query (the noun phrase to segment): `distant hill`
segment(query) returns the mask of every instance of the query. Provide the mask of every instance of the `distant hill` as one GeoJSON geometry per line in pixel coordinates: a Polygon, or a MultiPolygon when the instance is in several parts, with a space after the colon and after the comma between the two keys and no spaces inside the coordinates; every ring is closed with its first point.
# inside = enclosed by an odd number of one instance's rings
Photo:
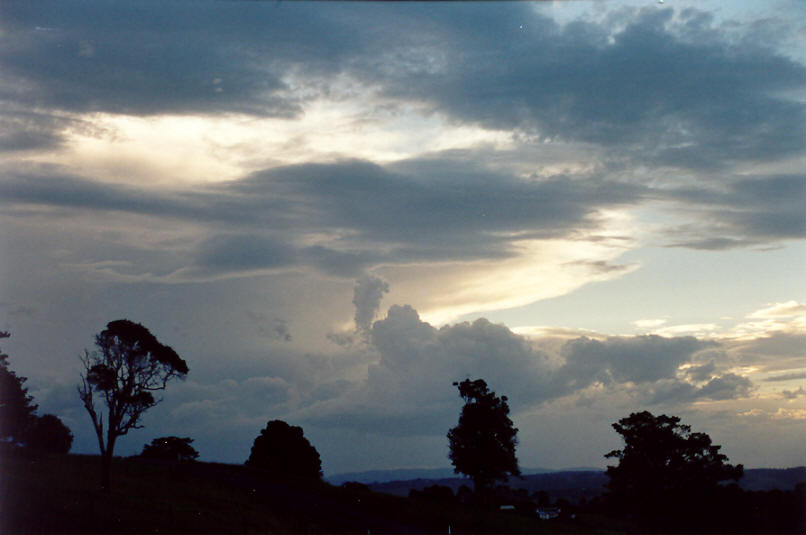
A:
{"type": "Polygon", "coordinates": [[[345,482],[350,481],[358,482],[366,484],[375,483],[382,483],[392,481],[398,481],[422,479],[444,479],[456,477],[456,475],[451,468],[437,468],[435,469],[406,469],[384,470],[374,470],[358,472],[341,473],[325,477],[325,480],[334,485],[340,485],[345,482]]]}
{"type": "MultiPolygon", "coordinates": [[[[453,479],[458,477],[451,468],[436,468],[432,469],[409,469],[375,470],[334,474],[325,477],[325,480],[336,486],[348,481],[360,482],[365,484],[380,483],[414,480],[432,480],[453,479]]],[[[602,469],[585,467],[560,470],[541,468],[522,468],[522,475],[528,475],[572,471],[591,471],[600,472],[602,469]]]]}
{"type": "MultiPolygon", "coordinates": [[[[538,491],[547,491],[554,501],[561,498],[574,502],[595,497],[603,492],[608,479],[603,470],[592,469],[557,471],[534,469],[533,473],[528,473],[520,478],[512,478],[508,484],[514,488],[524,488],[531,494],[538,491]]],[[[353,476],[366,477],[362,480],[346,478],[340,481],[359,481],[367,484],[374,491],[401,496],[407,496],[411,490],[420,490],[431,485],[440,485],[452,488],[455,492],[463,485],[472,486],[467,478],[456,477],[448,470],[409,470],[364,472],[356,474],[343,474],[339,477],[353,476]],[[421,476],[407,479],[390,480],[394,475],[415,474],[421,476]],[[422,477],[430,475],[442,475],[447,473],[452,477],[422,477]]],[[[806,483],[806,466],[783,469],[746,469],[744,477],[738,482],[744,490],[791,490],[799,483],[806,483]]],[[[332,477],[331,483],[337,484],[332,477]]]]}
{"type": "Polygon", "coordinates": [[[764,491],[777,489],[782,490],[791,490],[799,483],[806,483],[806,468],[805,466],[782,469],[746,469],[744,477],[739,482],[741,487],[746,490],[760,491],[764,491]]]}
{"type": "MultiPolygon", "coordinates": [[[[524,475],[520,478],[513,478],[509,481],[509,485],[514,488],[525,488],[530,494],[542,490],[547,491],[553,499],[564,499],[574,502],[579,502],[582,498],[589,499],[600,494],[607,479],[603,471],[599,470],[582,470],[578,471],[554,471],[524,475]]],[[[450,487],[455,492],[463,485],[473,486],[467,478],[453,478],[429,479],[421,478],[412,480],[390,481],[379,483],[370,483],[369,487],[374,491],[401,496],[407,496],[412,489],[421,490],[426,487],[434,485],[440,485],[450,487]]]]}

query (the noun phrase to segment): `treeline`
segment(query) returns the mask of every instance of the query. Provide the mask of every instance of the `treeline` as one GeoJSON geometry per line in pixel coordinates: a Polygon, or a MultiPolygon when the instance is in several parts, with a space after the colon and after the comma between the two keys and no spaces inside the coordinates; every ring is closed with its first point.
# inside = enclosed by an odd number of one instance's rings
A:
{"type": "MultiPolygon", "coordinates": [[[[0,451],[0,455],[21,452],[29,454],[68,453],[73,441],[72,431],[54,414],[37,415],[38,406],[24,385],[28,378],[19,376],[9,368],[8,355],[0,351],[0,447],[5,451],[0,451]]],[[[9,332],[0,331],[0,339],[9,338],[9,332]]]]}
{"type": "MultiPolygon", "coordinates": [[[[806,532],[806,483],[799,483],[793,490],[745,491],[736,484],[744,473],[743,465],[732,465],[706,433],[694,432],[676,416],[654,415],[646,411],[633,413],[613,424],[613,429],[622,437],[623,448],[604,454],[616,463],[607,468],[604,494],[576,501],[553,497],[545,488],[533,491],[508,485],[508,481],[521,476],[516,455],[518,430],[509,417],[508,399],[491,391],[483,379],[454,382],[464,402],[457,425],[448,431],[449,457],[457,474],[463,475],[470,484],[457,489],[436,485],[409,493],[412,500],[449,508],[468,507],[476,511],[504,511],[541,518],[562,518],[582,524],[596,518],[607,524],[648,531],[746,531],[771,529],[787,532],[806,532]]],[[[96,432],[101,456],[101,489],[110,493],[112,459],[116,441],[132,429],[140,429],[142,414],[159,402],[154,393],[164,389],[171,380],[185,378],[190,368],[172,348],[159,342],[145,326],[126,320],[115,320],[96,336],[96,350],[83,352],[84,371],[77,391],[96,432]]],[[[5,447],[34,452],[67,453],[73,434],[54,415],[36,416],[36,405],[24,386],[26,380],[8,369],[7,355],[0,353],[0,437],[5,447]]],[[[305,437],[302,428],[272,419],[255,439],[245,467],[269,481],[322,482],[320,453],[305,437]]],[[[185,464],[199,458],[189,437],[168,436],[155,439],[137,457],[185,464]]],[[[368,486],[349,482],[342,487],[350,493],[368,492],[368,486]]]]}

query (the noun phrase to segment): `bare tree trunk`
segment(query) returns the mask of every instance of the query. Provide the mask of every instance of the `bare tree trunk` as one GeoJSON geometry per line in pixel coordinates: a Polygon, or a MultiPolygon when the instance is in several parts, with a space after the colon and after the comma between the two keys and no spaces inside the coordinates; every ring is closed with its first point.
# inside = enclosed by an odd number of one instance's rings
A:
{"type": "Polygon", "coordinates": [[[113,433],[113,428],[114,430],[111,417],[108,421],[109,427],[107,430],[107,437],[106,446],[102,453],[102,478],[101,482],[103,491],[108,495],[111,491],[111,471],[112,467],[113,453],[117,436],[113,433]]]}

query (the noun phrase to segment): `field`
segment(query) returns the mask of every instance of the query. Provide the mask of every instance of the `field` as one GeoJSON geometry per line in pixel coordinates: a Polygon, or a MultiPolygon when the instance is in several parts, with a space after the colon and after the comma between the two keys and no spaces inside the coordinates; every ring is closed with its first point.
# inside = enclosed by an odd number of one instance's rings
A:
{"type": "Polygon", "coordinates": [[[98,489],[100,462],[97,456],[67,455],[30,459],[10,456],[0,460],[0,525],[3,534],[62,533],[90,534],[117,533],[189,534],[196,533],[341,535],[424,534],[453,533],[533,534],[619,533],[576,523],[548,522],[511,513],[487,512],[470,508],[415,502],[410,499],[363,491],[351,491],[323,483],[271,482],[241,466],[210,463],[172,464],[129,459],[116,459],[113,468],[113,490],[107,496],[98,489]]]}

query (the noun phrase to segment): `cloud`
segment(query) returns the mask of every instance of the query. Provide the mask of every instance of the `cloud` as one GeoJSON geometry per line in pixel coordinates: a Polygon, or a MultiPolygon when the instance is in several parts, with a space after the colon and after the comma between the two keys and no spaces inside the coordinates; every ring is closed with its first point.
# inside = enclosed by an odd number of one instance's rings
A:
{"type": "Polygon", "coordinates": [[[629,338],[612,337],[602,341],[585,338],[581,338],[567,343],[562,349],[566,357],[566,362],[563,373],[575,382],[586,385],[596,381],[606,384],[614,382],[649,382],[674,377],[679,367],[689,361],[696,352],[715,346],[713,342],[700,341],[693,337],[665,338],[654,335],[629,338]]]}
{"type": "Polygon", "coordinates": [[[730,372],[721,376],[715,377],[701,385],[675,379],[668,379],[660,381],[642,390],[648,404],[677,404],[690,403],[701,399],[720,400],[729,400],[747,397],[753,392],[753,383],[747,378],[730,372]]]}
{"type": "Polygon", "coordinates": [[[772,382],[785,381],[802,379],[806,379],[806,372],[798,372],[794,373],[788,373],[771,376],[764,379],[765,381],[772,382]]]}
{"type": "Polygon", "coordinates": [[[740,363],[755,366],[761,371],[774,372],[780,372],[784,374],[777,377],[785,377],[792,376],[786,370],[798,370],[806,367],[806,334],[798,332],[790,333],[782,332],[765,336],[763,333],[756,337],[732,343],[727,346],[730,352],[740,363]]]}
{"type": "Polygon", "coordinates": [[[364,432],[425,435],[442,433],[455,417],[457,406],[456,392],[449,384],[465,378],[484,378],[493,390],[508,397],[514,412],[528,412],[544,404],[568,397],[586,396],[594,385],[608,392],[626,391],[637,400],[652,403],[690,402],[700,399],[732,399],[749,395],[753,385],[748,379],[732,373],[718,374],[715,365],[692,365],[701,353],[717,346],[716,342],[702,341],[692,337],[664,338],[658,336],[575,338],[561,343],[559,349],[513,332],[505,326],[484,319],[447,325],[437,328],[422,320],[416,310],[409,306],[392,305],[385,318],[373,322],[369,343],[377,358],[368,365],[366,377],[350,389],[340,388],[342,395],[326,396],[326,401],[308,406],[294,416],[317,426],[348,426],[364,432]],[[681,371],[689,380],[677,379],[681,371]]]}
{"type": "Polygon", "coordinates": [[[642,320],[637,320],[632,322],[635,326],[641,329],[652,329],[661,326],[669,321],[665,319],[644,319],[642,320]]]}
{"type": "Polygon", "coordinates": [[[43,150],[58,148],[63,145],[64,138],[58,133],[68,128],[77,128],[81,126],[82,121],[64,116],[27,109],[16,109],[8,106],[4,106],[0,103],[0,146],[0,152],[9,153],[43,150]]]}
{"type": "Polygon", "coordinates": [[[170,424],[179,425],[189,432],[202,430],[206,436],[211,431],[228,425],[228,422],[265,420],[272,412],[284,412],[295,391],[294,386],[285,379],[277,376],[254,376],[240,381],[230,378],[209,382],[189,380],[185,383],[172,385],[166,393],[165,407],[159,407],[166,421],[162,425],[170,424]]]}
{"type": "Polygon", "coordinates": [[[268,339],[286,342],[292,342],[292,336],[289,330],[287,322],[280,318],[274,318],[270,321],[263,312],[257,311],[247,310],[246,314],[254,323],[260,335],[268,339]]]}
{"type": "Polygon", "coordinates": [[[134,6],[89,3],[79,16],[54,3],[45,12],[20,4],[3,6],[4,31],[0,59],[6,78],[0,89],[3,100],[33,103],[37,108],[65,110],[73,113],[102,112],[136,115],[241,113],[255,116],[294,117],[302,113],[307,103],[322,96],[362,94],[392,106],[416,105],[425,113],[436,112],[454,122],[477,124],[489,129],[517,131],[526,140],[583,142],[609,148],[612,162],[636,161],[652,165],[714,170],[741,161],[770,160],[802,152],[804,104],[783,94],[804,87],[806,68],[764,44],[781,35],[783,22],[776,28],[736,24],[719,27],[704,12],[647,9],[622,12],[617,22],[576,22],[562,26],[523,4],[500,9],[482,4],[439,6],[379,6],[357,13],[335,4],[316,9],[304,4],[229,6],[194,6],[190,17],[182,6],[134,6]]]}
{"type": "Polygon", "coordinates": [[[795,390],[785,390],[781,391],[781,395],[783,399],[789,400],[793,400],[797,399],[802,396],[806,396],[806,390],[802,386],[795,390]]]}
{"type": "MultiPolygon", "coordinates": [[[[770,161],[802,153],[806,120],[803,103],[784,95],[806,84],[806,67],[747,39],[735,47],[732,39],[769,30],[734,25],[730,32],[698,11],[637,10],[621,18],[617,28],[609,22],[576,22],[563,26],[525,6],[513,5],[504,10],[482,5],[444,6],[374,6],[371,12],[349,13],[336,4],[317,11],[305,5],[248,5],[242,9],[195,6],[191,18],[178,6],[119,6],[89,3],[84,18],[55,5],[47,14],[19,4],[3,6],[4,34],[0,64],[9,75],[0,86],[0,99],[11,112],[0,126],[0,144],[14,150],[54,147],[91,112],[146,116],[158,114],[210,116],[237,113],[254,117],[296,117],[318,98],[362,102],[361,122],[366,109],[413,109],[419,122],[434,117],[451,124],[468,124],[507,133],[521,152],[559,144],[599,155],[589,171],[548,171],[543,160],[502,166],[481,149],[403,157],[383,167],[360,159],[275,167],[217,186],[159,191],[97,182],[58,169],[10,173],[0,186],[7,204],[127,213],[214,226],[202,240],[194,235],[195,254],[175,278],[213,277],[306,266],[337,277],[352,278],[379,265],[508,259],[519,254],[519,241],[557,239],[594,240],[605,210],[637,207],[651,199],[666,200],[685,220],[668,233],[669,245],[708,250],[765,246],[804,237],[804,175],[722,177],[709,182],[664,178],[653,182],[654,170],[668,166],[688,168],[691,174],[733,169],[737,163],[770,161]]],[[[589,267],[614,276],[632,267],[591,258],[589,267]]]]}
{"type": "Polygon", "coordinates": [[[260,268],[269,268],[286,267],[294,263],[295,252],[293,248],[282,242],[265,236],[253,235],[219,235],[204,241],[198,246],[196,264],[215,271],[239,271],[260,268]]]}
{"type": "Polygon", "coordinates": [[[753,176],[715,183],[715,186],[673,190],[664,194],[667,198],[682,201],[686,210],[701,209],[702,224],[687,224],[671,229],[668,233],[674,241],[669,245],[704,250],[723,250],[741,247],[768,245],[782,240],[803,239],[806,235],[806,218],[801,207],[806,197],[806,175],[753,176]]]}
{"type": "Polygon", "coordinates": [[[656,333],[663,336],[680,336],[684,335],[703,336],[707,336],[712,334],[718,330],[718,325],[711,323],[706,324],[693,324],[673,325],[659,328],[654,330],[656,333]]]}
{"type": "Polygon", "coordinates": [[[766,319],[771,318],[786,318],[806,315],[806,305],[793,300],[781,303],[775,303],[754,312],[747,316],[749,318],[766,319]]]}
{"type": "MultiPolygon", "coordinates": [[[[47,215],[46,209],[59,208],[99,214],[127,213],[136,216],[184,222],[194,227],[187,239],[195,250],[175,277],[205,277],[304,266],[341,277],[357,277],[368,267],[383,264],[507,259],[518,256],[523,240],[552,239],[586,240],[585,231],[594,232],[607,224],[600,211],[636,202],[642,191],[639,187],[609,185],[598,180],[578,181],[560,177],[526,180],[476,167],[476,163],[452,161],[449,173],[435,160],[413,160],[394,164],[399,172],[365,161],[349,160],[325,164],[291,165],[254,173],[240,180],[206,186],[181,189],[141,188],[93,181],[50,166],[12,172],[0,182],[0,194],[11,209],[39,209],[39,216],[47,215]],[[211,229],[202,240],[197,238],[199,226],[211,229]]],[[[628,266],[608,266],[605,275],[632,269],[628,266]]],[[[603,266],[594,263],[593,268],[601,273],[603,266]]]]}
{"type": "Polygon", "coordinates": [[[717,400],[735,399],[741,397],[747,397],[753,389],[753,384],[748,378],[731,373],[728,373],[721,376],[713,378],[697,390],[697,397],[702,397],[717,400]]]}
{"type": "Polygon", "coordinates": [[[779,408],[771,417],[776,420],[787,420],[802,421],[806,420],[806,409],[791,409],[779,408]]]}
{"type": "MultiPolygon", "coordinates": [[[[254,8],[213,10],[198,5],[191,16],[180,6],[117,6],[97,2],[88,5],[83,18],[53,3],[45,15],[24,5],[3,7],[4,45],[0,60],[12,79],[28,86],[30,101],[39,107],[52,107],[78,112],[106,111],[129,114],[226,111],[282,116],[298,113],[297,98],[282,93],[290,88],[282,80],[284,69],[276,64],[284,61],[277,53],[284,48],[286,55],[291,49],[281,41],[293,27],[299,28],[300,23],[288,9],[273,11],[270,17],[255,17],[254,8]],[[245,37],[254,36],[260,24],[257,19],[274,26],[274,31],[263,32],[265,42],[247,48],[245,37]],[[53,31],[37,32],[35,26],[44,19],[53,31]],[[257,61],[262,55],[267,61],[257,61]]],[[[318,16],[310,9],[310,25],[315,27],[318,16]]],[[[4,84],[6,95],[14,88],[4,84]]],[[[338,25],[328,25],[334,32],[338,25]]]]}
{"type": "Polygon", "coordinates": [[[717,368],[714,361],[711,361],[706,364],[700,365],[696,365],[689,367],[684,370],[684,374],[694,382],[700,382],[707,381],[715,375],[717,368]]]}
{"type": "Polygon", "coordinates": [[[473,6],[459,13],[434,11],[439,20],[453,29],[431,73],[415,67],[394,72],[395,85],[385,89],[389,95],[433,101],[436,108],[461,120],[478,122],[489,128],[522,130],[546,139],[583,141],[616,149],[614,160],[625,158],[662,166],[714,169],[735,161],[777,158],[802,151],[804,105],[773,94],[801,87],[806,79],[804,66],[751,42],[728,48],[728,36],[719,28],[703,21],[702,13],[692,10],[675,15],[673,10],[640,9],[619,19],[620,28],[577,21],[562,27],[548,19],[529,13],[526,7],[491,13],[482,6],[473,6]],[[529,21],[529,32],[515,31],[525,21],[529,21]],[[407,79],[416,71],[417,79],[407,79]],[[476,31],[483,23],[485,32],[476,31]]]}
{"type": "Polygon", "coordinates": [[[353,304],[355,307],[355,312],[354,319],[357,331],[367,333],[369,330],[379,308],[383,295],[389,291],[389,284],[381,279],[370,275],[364,275],[357,280],[354,289],[353,304]]]}

